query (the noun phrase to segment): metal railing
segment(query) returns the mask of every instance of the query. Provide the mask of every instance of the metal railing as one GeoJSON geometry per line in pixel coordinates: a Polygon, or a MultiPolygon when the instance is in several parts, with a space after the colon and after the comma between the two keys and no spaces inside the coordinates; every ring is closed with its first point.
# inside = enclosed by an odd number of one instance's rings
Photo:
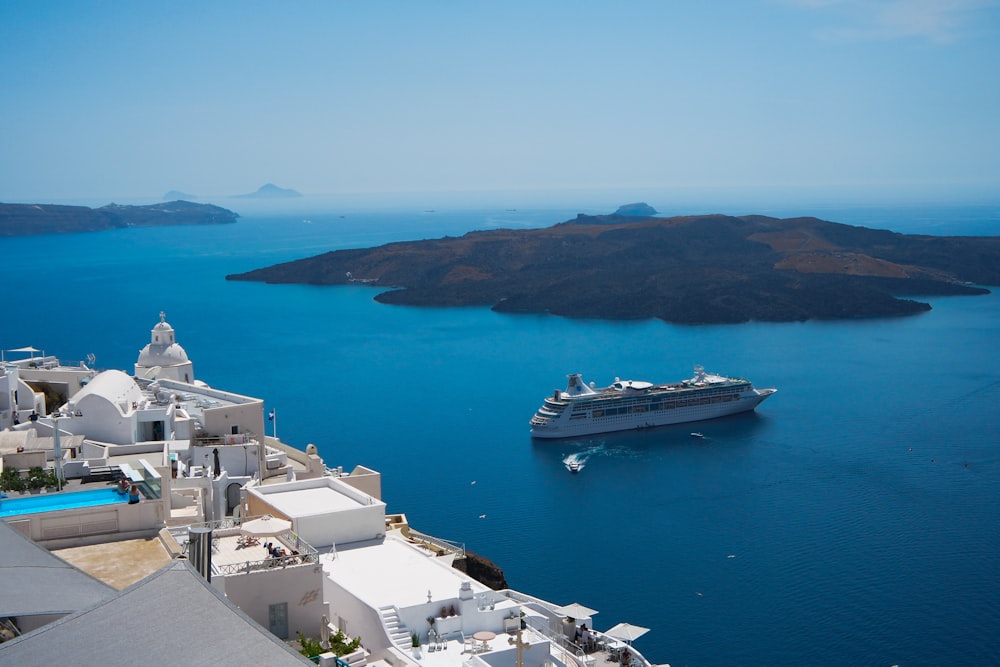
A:
{"type": "MultiPolygon", "coordinates": [[[[213,563],[213,572],[222,575],[229,575],[276,567],[286,567],[294,565],[319,563],[319,553],[315,548],[292,531],[274,537],[283,545],[296,552],[288,555],[226,564],[213,563]]],[[[168,530],[186,552],[188,530],[192,527],[209,528],[213,533],[213,541],[222,538],[232,537],[238,534],[241,524],[259,517],[227,517],[222,519],[189,526],[170,527],[168,530]]]]}
{"type": "Polygon", "coordinates": [[[446,552],[455,554],[457,558],[465,558],[465,547],[464,543],[454,542],[422,533],[411,528],[409,531],[409,537],[414,541],[423,543],[442,550],[446,552]]]}
{"type": "Polygon", "coordinates": [[[244,519],[237,517],[224,517],[226,518],[205,522],[195,526],[209,529],[215,531],[237,528],[239,528],[242,522],[251,520],[261,517],[247,517],[244,519]]]}
{"type": "Polygon", "coordinates": [[[301,553],[297,555],[293,555],[250,561],[239,563],[214,565],[214,568],[219,575],[231,575],[247,573],[254,571],[278,567],[282,568],[295,565],[318,563],[318,554],[315,550],[311,553],[301,553]]]}
{"type": "Polygon", "coordinates": [[[197,446],[234,446],[259,445],[260,443],[255,439],[251,433],[243,433],[239,434],[230,434],[206,436],[198,436],[194,439],[197,446]]]}
{"type": "MultiPolygon", "coordinates": [[[[544,620],[538,617],[524,617],[525,624],[534,631],[547,638],[574,659],[577,664],[586,665],[588,652],[584,648],[573,641],[560,632],[556,632],[544,624],[544,620]]],[[[630,657],[630,665],[624,665],[621,667],[652,667],[651,663],[636,649],[632,645],[627,645],[630,657]]],[[[591,630],[593,634],[598,636],[596,651],[609,651],[608,645],[621,642],[599,631],[591,630]]]]}

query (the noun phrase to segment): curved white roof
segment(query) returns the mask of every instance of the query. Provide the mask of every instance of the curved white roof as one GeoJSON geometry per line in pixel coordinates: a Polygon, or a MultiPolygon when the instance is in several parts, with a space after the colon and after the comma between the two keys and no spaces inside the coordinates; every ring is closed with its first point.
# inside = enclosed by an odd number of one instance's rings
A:
{"type": "Polygon", "coordinates": [[[134,379],[122,371],[114,370],[108,370],[98,374],[72,398],[71,404],[78,404],[84,399],[90,396],[98,396],[114,404],[128,404],[141,401],[143,397],[142,393],[134,379]]]}

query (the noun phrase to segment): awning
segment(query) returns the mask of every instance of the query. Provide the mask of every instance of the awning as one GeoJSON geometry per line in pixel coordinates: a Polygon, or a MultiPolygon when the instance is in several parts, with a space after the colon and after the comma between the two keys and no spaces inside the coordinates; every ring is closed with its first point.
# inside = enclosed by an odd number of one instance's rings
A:
{"type": "Polygon", "coordinates": [[[292,523],[286,520],[275,518],[270,515],[266,515],[256,519],[242,523],[240,527],[241,532],[248,535],[259,537],[272,537],[282,535],[290,530],[292,523]]]}
{"type": "Polygon", "coordinates": [[[576,619],[579,618],[588,618],[599,612],[575,602],[568,605],[560,607],[556,607],[554,611],[564,616],[576,619]]]}
{"type": "Polygon", "coordinates": [[[604,634],[613,638],[619,639],[630,642],[642,636],[651,630],[647,628],[626,623],[619,623],[610,629],[604,632],[604,634]]]}

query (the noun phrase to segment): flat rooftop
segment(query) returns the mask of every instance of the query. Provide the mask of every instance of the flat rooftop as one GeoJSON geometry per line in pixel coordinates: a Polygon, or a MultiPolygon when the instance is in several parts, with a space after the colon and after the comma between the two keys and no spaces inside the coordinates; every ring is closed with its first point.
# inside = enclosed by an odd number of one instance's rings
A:
{"type": "Polygon", "coordinates": [[[278,511],[289,517],[298,517],[340,511],[362,507],[361,503],[328,486],[317,486],[309,488],[292,488],[287,490],[269,491],[262,492],[263,498],[278,511]]]}
{"type": "Polygon", "coordinates": [[[116,589],[121,590],[155,572],[171,561],[171,557],[157,536],[145,539],[133,539],[52,550],[55,555],[116,589]]]}
{"type": "Polygon", "coordinates": [[[381,542],[337,551],[336,558],[323,564],[327,576],[373,608],[395,605],[401,608],[428,603],[428,592],[434,601],[457,597],[462,581],[471,581],[473,593],[492,590],[482,584],[441,562],[428,552],[389,536],[381,542]]]}

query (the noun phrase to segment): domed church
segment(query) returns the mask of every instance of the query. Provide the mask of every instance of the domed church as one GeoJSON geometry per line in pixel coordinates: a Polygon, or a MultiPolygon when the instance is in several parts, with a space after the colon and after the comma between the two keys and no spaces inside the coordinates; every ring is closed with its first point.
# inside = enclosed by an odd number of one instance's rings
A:
{"type": "Polygon", "coordinates": [[[193,364],[189,359],[184,349],[175,341],[175,332],[171,325],[165,321],[165,313],[161,310],[159,323],[155,325],[151,331],[151,342],[141,350],[135,368],[134,375],[139,378],[156,379],[171,379],[190,384],[194,382],[193,364]]]}

